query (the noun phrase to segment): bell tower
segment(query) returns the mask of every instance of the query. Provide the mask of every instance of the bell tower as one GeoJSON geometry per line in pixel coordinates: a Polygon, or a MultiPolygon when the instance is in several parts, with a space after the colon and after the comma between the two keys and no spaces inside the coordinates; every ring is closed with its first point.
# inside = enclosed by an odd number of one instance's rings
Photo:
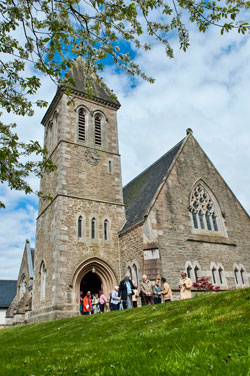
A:
{"type": "Polygon", "coordinates": [[[56,171],[44,174],[41,180],[41,190],[44,194],[52,196],[52,201],[40,198],[37,222],[32,311],[29,321],[40,321],[75,315],[79,313],[79,299],[80,289],[96,290],[101,288],[107,295],[120,278],[120,261],[118,234],[125,220],[125,211],[123,202],[120,158],[118,144],[117,121],[116,113],[120,105],[105,84],[94,77],[93,97],[89,100],[84,89],[85,64],[82,58],[78,56],[70,72],[75,84],[71,94],[72,103],[68,104],[69,99],[61,88],[59,88],[42,121],[45,129],[44,142],[51,158],[57,167],[56,171]]]}

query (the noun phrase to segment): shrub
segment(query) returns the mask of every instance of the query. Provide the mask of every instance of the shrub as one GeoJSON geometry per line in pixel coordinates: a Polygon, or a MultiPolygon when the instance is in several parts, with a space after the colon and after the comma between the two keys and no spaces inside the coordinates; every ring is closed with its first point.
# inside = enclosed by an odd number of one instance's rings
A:
{"type": "Polygon", "coordinates": [[[194,287],[199,291],[220,291],[220,287],[219,286],[215,286],[210,282],[208,277],[199,277],[196,283],[193,283],[193,287],[194,287]]]}

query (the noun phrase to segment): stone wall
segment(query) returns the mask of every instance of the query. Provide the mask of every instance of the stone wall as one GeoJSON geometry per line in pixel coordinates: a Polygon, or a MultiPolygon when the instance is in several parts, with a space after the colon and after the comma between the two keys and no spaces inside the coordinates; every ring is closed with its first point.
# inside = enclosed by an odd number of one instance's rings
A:
{"type": "Polygon", "coordinates": [[[193,137],[189,136],[186,141],[182,151],[169,175],[166,183],[160,193],[150,215],[157,219],[159,248],[161,256],[162,272],[174,289],[178,284],[180,272],[186,268],[188,261],[199,267],[198,275],[211,277],[211,263],[219,264],[224,268],[224,272],[222,288],[235,288],[236,286],[233,272],[235,263],[244,265],[248,273],[250,272],[250,224],[249,217],[243,209],[222,178],[193,137]],[[189,211],[190,197],[193,185],[198,179],[202,179],[214,194],[220,206],[221,214],[227,235],[208,231],[200,231],[194,230],[189,211]]]}
{"type": "MultiPolygon", "coordinates": [[[[90,259],[100,259],[100,262],[106,262],[113,274],[109,284],[117,283],[120,276],[118,244],[118,233],[125,219],[122,191],[120,159],[118,145],[116,111],[112,108],[79,97],[75,97],[74,105],[67,105],[67,98],[63,95],[55,110],[58,114],[57,123],[58,131],[51,134],[57,134],[58,143],[52,154],[52,158],[57,164],[57,171],[43,175],[41,186],[45,193],[54,193],[52,202],[40,200],[40,208],[37,223],[35,262],[34,271],[35,276],[34,283],[33,306],[30,321],[39,321],[78,314],[79,308],[79,293],[74,285],[75,274],[81,264],[90,259]],[[78,141],[78,110],[82,105],[87,112],[86,123],[86,142],[78,141]],[[103,117],[102,130],[102,146],[94,146],[94,115],[99,112],[103,117]],[[46,275],[46,287],[45,298],[41,298],[41,278],[40,269],[42,261],[45,263],[46,275]],[[91,234],[91,221],[93,217],[96,221],[96,234],[93,240],[91,234]],[[91,163],[91,153],[94,148],[99,157],[98,163],[91,163]],[[78,238],[78,219],[81,215],[82,219],[82,237],[78,238]],[[104,220],[108,220],[108,240],[104,239],[104,220]]],[[[45,137],[45,143],[54,144],[45,137]]]]}

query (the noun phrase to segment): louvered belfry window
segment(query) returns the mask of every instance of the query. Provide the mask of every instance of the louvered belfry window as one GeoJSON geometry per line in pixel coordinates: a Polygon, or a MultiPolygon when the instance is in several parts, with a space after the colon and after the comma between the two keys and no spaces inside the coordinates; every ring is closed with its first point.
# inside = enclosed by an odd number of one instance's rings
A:
{"type": "Polygon", "coordinates": [[[81,141],[85,141],[86,137],[85,122],[85,112],[83,108],[82,107],[79,111],[78,116],[78,139],[81,141]]]}
{"type": "Polygon", "coordinates": [[[97,115],[95,118],[95,145],[101,146],[102,141],[101,138],[101,117],[97,115]]]}

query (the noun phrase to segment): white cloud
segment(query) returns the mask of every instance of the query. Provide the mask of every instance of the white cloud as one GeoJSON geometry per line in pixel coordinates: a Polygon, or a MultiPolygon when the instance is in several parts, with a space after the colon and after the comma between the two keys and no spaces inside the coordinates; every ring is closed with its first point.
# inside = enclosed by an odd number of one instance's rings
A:
{"type": "MultiPolygon", "coordinates": [[[[191,46],[186,54],[177,49],[173,61],[167,58],[161,46],[155,45],[150,53],[141,53],[137,59],[146,72],[156,78],[154,86],[140,80],[136,87],[130,88],[131,80],[124,74],[118,74],[108,67],[102,75],[106,83],[117,94],[122,106],[118,113],[120,148],[122,159],[123,183],[125,184],[168,150],[184,137],[186,128],[191,127],[199,143],[248,212],[250,212],[250,201],[249,196],[250,176],[249,171],[250,155],[249,142],[250,138],[249,115],[249,101],[250,73],[249,69],[250,51],[250,38],[236,35],[231,33],[223,37],[218,36],[218,31],[214,29],[205,34],[191,33],[191,46]]],[[[35,198],[26,201],[21,192],[9,192],[4,188],[0,193],[7,201],[8,209],[0,212],[1,221],[0,254],[0,278],[16,278],[26,238],[32,238],[34,246],[35,220],[36,210],[34,206],[35,198]]],[[[43,128],[40,123],[45,110],[38,110],[35,117],[31,119],[23,119],[20,130],[24,139],[43,139],[43,128]]],[[[54,93],[53,85],[45,78],[41,91],[41,97],[51,100],[54,93]]]]}

